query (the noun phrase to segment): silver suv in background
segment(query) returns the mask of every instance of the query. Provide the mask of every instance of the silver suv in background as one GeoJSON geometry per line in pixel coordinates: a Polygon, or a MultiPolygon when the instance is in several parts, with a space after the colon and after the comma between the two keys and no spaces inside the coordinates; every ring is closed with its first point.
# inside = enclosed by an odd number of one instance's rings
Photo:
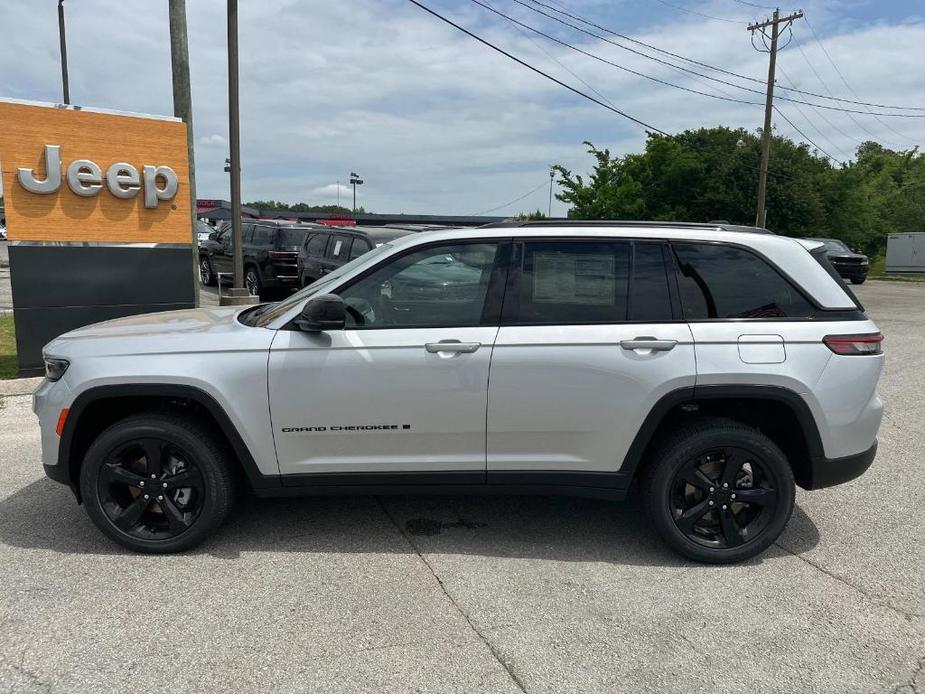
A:
{"type": "Polygon", "coordinates": [[[830,267],[821,246],[768,234],[725,230],[717,225],[527,223],[411,234],[376,247],[279,303],[143,315],[98,324],[63,335],[46,346],[47,378],[34,395],[47,475],[70,486],[98,528],[122,545],[145,552],[172,552],[194,546],[215,530],[229,513],[238,484],[262,496],[376,493],[572,494],[619,501],[637,481],[647,514],[664,540],[683,556],[706,562],[732,562],[756,555],[772,543],[791,517],[796,484],[810,490],[851,480],[864,472],[873,460],[883,407],[875,389],[883,366],[880,332],[830,267]]]}

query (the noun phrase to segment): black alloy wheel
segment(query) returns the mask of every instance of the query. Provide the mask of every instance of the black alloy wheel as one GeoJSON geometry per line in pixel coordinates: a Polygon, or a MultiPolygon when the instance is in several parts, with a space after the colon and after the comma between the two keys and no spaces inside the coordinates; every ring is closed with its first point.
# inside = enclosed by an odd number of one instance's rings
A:
{"type": "Polygon", "coordinates": [[[182,551],[200,543],[222,523],[230,510],[234,498],[235,480],[232,461],[226,448],[209,429],[194,420],[162,412],[147,412],[130,416],[112,425],[96,438],[87,451],[80,470],[79,485],[85,508],[93,523],[110,538],[135,551],[162,553],[182,551]]]}
{"type": "Polygon", "coordinates": [[[189,530],[203,509],[204,479],[188,453],[169,441],[151,437],[132,441],[113,449],[103,464],[98,477],[98,498],[107,518],[121,531],[132,537],[145,540],[161,540],[174,538],[189,530]]]}
{"type": "Polygon", "coordinates": [[[775,481],[760,456],[741,448],[730,446],[716,449],[693,457],[677,472],[673,481],[670,500],[672,517],[677,528],[691,541],[712,548],[735,548],[758,536],[773,516],[778,499],[775,481]]]}
{"type": "Polygon", "coordinates": [[[772,544],[784,529],[792,513],[795,495],[795,483],[789,461],[778,446],[761,432],[738,421],[720,417],[700,417],[679,428],[651,453],[642,472],[641,489],[646,510],[656,530],[675,551],[693,560],[710,563],[730,563],[756,556],[772,544]]]}

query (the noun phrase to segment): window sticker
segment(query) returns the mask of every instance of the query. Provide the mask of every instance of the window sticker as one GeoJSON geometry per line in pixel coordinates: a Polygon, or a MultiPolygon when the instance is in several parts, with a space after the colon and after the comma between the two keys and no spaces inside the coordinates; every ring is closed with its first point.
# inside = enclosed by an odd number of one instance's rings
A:
{"type": "Polygon", "coordinates": [[[615,260],[612,255],[594,256],[556,252],[536,252],[533,257],[533,303],[577,303],[595,305],[613,305],[615,298],[615,260]]]}
{"type": "Polygon", "coordinates": [[[337,257],[340,253],[342,247],[343,241],[339,239],[335,241],[335,246],[333,252],[333,256],[337,257]]]}

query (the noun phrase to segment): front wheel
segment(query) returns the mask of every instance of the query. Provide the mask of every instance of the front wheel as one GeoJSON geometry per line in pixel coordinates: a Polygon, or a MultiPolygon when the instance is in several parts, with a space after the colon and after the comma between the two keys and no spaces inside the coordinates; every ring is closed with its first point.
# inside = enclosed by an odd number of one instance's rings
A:
{"type": "Polygon", "coordinates": [[[201,283],[206,286],[212,286],[216,284],[216,277],[213,271],[211,262],[207,256],[201,256],[199,263],[201,283]]]}
{"type": "Polygon", "coordinates": [[[866,277],[854,277],[856,278],[851,278],[851,283],[855,285],[859,285],[863,284],[866,280],[866,277]]]}
{"type": "Polygon", "coordinates": [[[245,269],[244,280],[244,285],[250,295],[259,297],[261,295],[262,285],[258,272],[253,266],[249,266],[245,269]]]}
{"type": "Polygon", "coordinates": [[[234,480],[227,454],[206,429],[178,417],[163,414],[149,413],[131,416],[109,427],[92,443],[85,456],[80,475],[80,489],[88,515],[101,531],[117,542],[135,551],[153,553],[178,552],[195,546],[217,529],[226,517],[232,505],[234,480]]]}
{"type": "Polygon", "coordinates": [[[786,457],[775,443],[756,430],[733,420],[718,418],[708,418],[682,429],[656,452],[645,470],[642,483],[644,505],[653,524],[663,539],[675,550],[687,558],[708,563],[732,563],[752,557],[762,552],[776,540],[789,520],[794,505],[795,487],[792,471],[786,457]]]}

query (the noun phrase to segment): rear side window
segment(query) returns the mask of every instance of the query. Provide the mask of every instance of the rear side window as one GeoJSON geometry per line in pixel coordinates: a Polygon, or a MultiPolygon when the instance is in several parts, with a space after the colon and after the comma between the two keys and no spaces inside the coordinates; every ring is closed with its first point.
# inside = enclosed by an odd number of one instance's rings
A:
{"type": "Polygon", "coordinates": [[[253,229],[252,243],[256,245],[269,245],[272,241],[272,232],[270,228],[262,226],[255,226],[253,229]]]}
{"type": "Polygon", "coordinates": [[[348,259],[352,238],[344,235],[336,235],[333,240],[332,245],[329,250],[329,255],[331,259],[338,260],[344,260],[348,259]]]}
{"type": "Polygon", "coordinates": [[[368,252],[372,248],[365,239],[359,238],[354,238],[353,244],[351,248],[349,258],[352,260],[368,252]]]}
{"type": "Polygon", "coordinates": [[[279,246],[288,246],[290,247],[301,246],[307,232],[303,229],[284,229],[277,229],[277,242],[279,246]]]}
{"type": "Polygon", "coordinates": [[[665,256],[666,247],[662,244],[635,242],[634,247],[632,278],[630,289],[628,312],[628,320],[640,322],[665,322],[673,319],[665,256]]]}
{"type": "Polygon", "coordinates": [[[519,272],[514,272],[514,291],[505,302],[505,322],[509,324],[562,324],[613,323],[625,321],[627,314],[630,244],[626,242],[580,242],[538,241],[523,244],[519,272]]]}
{"type": "Polygon", "coordinates": [[[319,257],[323,255],[329,236],[325,233],[320,233],[313,236],[308,243],[306,250],[309,255],[319,257]]]}
{"type": "Polygon", "coordinates": [[[681,301],[685,320],[757,318],[773,319],[811,316],[815,310],[796,288],[767,262],[755,254],[744,249],[718,244],[674,243],[673,247],[676,254],[679,268],[678,279],[681,301]]]}

